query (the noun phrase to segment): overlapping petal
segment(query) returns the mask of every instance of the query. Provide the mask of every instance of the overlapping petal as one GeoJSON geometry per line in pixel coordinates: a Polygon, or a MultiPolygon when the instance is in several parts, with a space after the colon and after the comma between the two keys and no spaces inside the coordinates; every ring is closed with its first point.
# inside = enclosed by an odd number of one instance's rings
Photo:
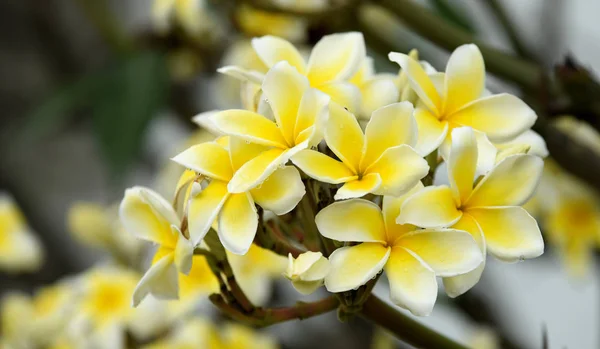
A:
{"type": "Polygon", "coordinates": [[[325,131],[325,138],[329,147],[344,164],[351,169],[354,173],[358,173],[360,163],[362,155],[362,150],[364,146],[364,135],[356,119],[352,114],[336,103],[330,103],[329,108],[329,119],[325,131]]]}
{"type": "Polygon", "coordinates": [[[360,87],[361,97],[362,106],[361,104],[360,113],[361,117],[368,118],[375,110],[398,101],[399,96],[399,92],[394,82],[394,80],[386,77],[377,77],[363,83],[360,87]]]}
{"type": "Polygon", "coordinates": [[[258,217],[252,196],[248,193],[243,193],[239,194],[233,194],[228,197],[223,206],[218,218],[218,234],[221,242],[226,249],[235,254],[244,255],[249,249],[255,236],[258,225],[258,217]]]}
{"type": "Polygon", "coordinates": [[[303,140],[299,139],[298,136],[307,129],[314,126],[318,132],[319,137],[316,138],[310,141],[311,145],[318,143],[322,138],[326,121],[327,121],[328,109],[330,98],[328,95],[318,90],[312,88],[305,91],[299,106],[294,132],[295,144],[300,144],[303,140]]]}
{"type": "Polygon", "coordinates": [[[229,157],[227,149],[215,142],[205,142],[191,147],[174,157],[172,160],[186,167],[211,178],[226,181],[230,179],[233,174],[232,165],[227,161],[223,161],[229,157]]]}
{"type": "Polygon", "coordinates": [[[350,112],[355,113],[359,111],[360,109],[362,97],[359,88],[353,84],[345,81],[336,81],[323,84],[318,86],[319,90],[331,97],[331,100],[343,107],[347,108],[350,112]]]}
{"type": "Polygon", "coordinates": [[[188,221],[191,240],[196,244],[202,240],[212,225],[229,195],[226,182],[213,180],[209,185],[190,200],[188,212],[188,221]]]}
{"type": "Polygon", "coordinates": [[[307,74],[312,86],[318,86],[326,82],[343,80],[348,79],[354,75],[360,68],[366,56],[366,50],[364,40],[362,33],[355,32],[326,35],[314,47],[308,62],[307,74]]]}
{"type": "Polygon", "coordinates": [[[473,44],[467,44],[459,47],[453,52],[447,64],[445,75],[444,98],[444,114],[450,114],[463,106],[479,98],[484,91],[485,86],[485,69],[483,57],[477,46],[473,44]]]}
{"type": "Polygon", "coordinates": [[[522,207],[511,207],[477,208],[466,211],[477,221],[484,234],[488,251],[495,256],[500,259],[508,261],[516,261],[540,256],[544,250],[544,244],[539,227],[535,219],[522,207]]]}
{"type": "Polygon", "coordinates": [[[404,194],[398,197],[384,196],[382,204],[382,210],[388,243],[392,243],[401,236],[407,233],[417,229],[414,225],[408,224],[397,224],[396,220],[400,213],[402,205],[407,198],[419,191],[425,186],[419,181],[414,187],[404,194]]]}
{"type": "Polygon", "coordinates": [[[382,214],[378,206],[370,201],[359,199],[355,199],[333,203],[322,210],[316,215],[315,222],[321,234],[326,237],[334,240],[343,241],[366,242],[386,242],[385,229],[382,214]]]}
{"type": "Polygon", "coordinates": [[[174,257],[172,253],[168,253],[155,260],[150,268],[146,272],[134,290],[133,295],[132,303],[135,308],[148,294],[150,294],[159,299],[178,299],[178,273],[173,259],[174,257]]]}
{"type": "Polygon", "coordinates": [[[228,184],[228,190],[232,193],[242,193],[254,188],[259,185],[274,172],[276,171],[279,166],[285,164],[289,158],[290,154],[289,150],[286,150],[278,148],[273,148],[263,152],[244,164],[237,170],[228,184]]]}
{"type": "Polygon", "coordinates": [[[385,266],[385,272],[390,284],[390,297],[393,303],[407,309],[417,316],[426,316],[431,313],[437,297],[437,286],[436,275],[428,266],[424,264],[409,251],[401,247],[394,247],[385,266]]]}
{"type": "Polygon", "coordinates": [[[317,151],[306,149],[293,156],[291,161],[309,176],[322,182],[334,184],[342,183],[355,180],[359,177],[343,163],[317,151]]]}
{"type": "Polygon", "coordinates": [[[397,223],[402,224],[409,223],[421,227],[426,228],[449,227],[458,221],[462,215],[462,212],[458,210],[450,188],[446,186],[431,186],[425,188],[414,194],[403,203],[401,211],[396,221],[397,223]]]}
{"type": "Polygon", "coordinates": [[[305,70],[305,64],[304,59],[293,44],[284,39],[277,37],[269,35],[252,39],[252,46],[259,57],[267,67],[271,67],[278,63],[278,62],[285,61],[296,69],[299,73],[304,74],[305,70]]]}
{"type": "Polygon", "coordinates": [[[417,108],[414,114],[418,130],[418,139],[415,148],[420,155],[425,156],[429,154],[439,147],[447,136],[449,130],[449,126],[447,122],[438,120],[437,117],[425,108],[417,108]]]}
{"type": "Polygon", "coordinates": [[[420,156],[409,145],[402,145],[386,149],[379,159],[367,169],[365,178],[373,174],[378,174],[381,178],[381,185],[371,192],[380,195],[387,195],[398,196],[412,188],[423,178],[427,175],[429,168],[427,161],[420,156]]]}
{"type": "Polygon", "coordinates": [[[452,144],[448,161],[448,175],[451,188],[456,201],[460,203],[466,202],[472,191],[475,177],[476,168],[478,161],[478,150],[475,136],[471,128],[465,127],[457,128],[452,131],[452,144]]]}
{"type": "Polygon", "coordinates": [[[348,291],[360,287],[376,276],[385,266],[390,254],[391,248],[382,246],[380,243],[365,242],[358,245],[349,247],[343,247],[334,251],[329,258],[331,265],[331,269],[325,280],[325,285],[327,290],[334,293],[348,291]]]}
{"type": "Polygon", "coordinates": [[[365,175],[361,178],[347,182],[340,188],[339,188],[334,197],[335,200],[341,200],[353,198],[358,198],[370,193],[378,192],[377,191],[380,187],[382,183],[382,177],[377,173],[370,173],[365,175]]]}
{"type": "Polygon", "coordinates": [[[464,204],[468,207],[506,206],[521,205],[529,199],[535,190],[540,180],[543,168],[543,160],[537,156],[529,155],[514,155],[506,158],[494,167],[477,185],[468,199],[464,204]]]}
{"type": "Polygon", "coordinates": [[[294,166],[287,166],[281,169],[278,169],[270,176],[258,187],[251,190],[250,192],[254,201],[259,204],[262,208],[273,212],[278,215],[281,215],[290,212],[298,203],[305,194],[305,188],[298,171],[294,166]]]}
{"type": "Polygon", "coordinates": [[[212,120],[216,128],[227,135],[235,136],[247,141],[267,146],[272,146],[282,148],[286,148],[287,144],[286,140],[277,126],[274,122],[259,114],[250,111],[233,109],[220,112],[213,116],[212,120]]]}

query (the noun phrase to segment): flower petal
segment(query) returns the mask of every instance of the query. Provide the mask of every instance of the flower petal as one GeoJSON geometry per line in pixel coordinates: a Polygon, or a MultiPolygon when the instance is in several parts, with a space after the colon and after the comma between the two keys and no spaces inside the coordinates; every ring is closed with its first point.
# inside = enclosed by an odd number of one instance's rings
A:
{"type": "Polygon", "coordinates": [[[280,130],[274,122],[259,114],[250,111],[234,109],[220,112],[213,116],[212,120],[216,128],[228,135],[235,136],[247,141],[267,146],[272,146],[282,148],[286,148],[287,144],[280,130]]]}
{"type": "Polygon", "coordinates": [[[325,237],[339,241],[366,242],[385,242],[385,229],[382,215],[379,207],[375,204],[369,201],[361,199],[353,199],[340,202],[336,202],[326,207],[316,215],[315,220],[317,226],[321,234],[325,237]]]}
{"type": "Polygon", "coordinates": [[[358,173],[358,171],[364,145],[364,136],[362,131],[355,116],[339,105],[335,103],[330,103],[329,108],[329,117],[325,131],[325,139],[329,147],[344,164],[351,169],[354,173],[358,173]]]}
{"type": "Polygon", "coordinates": [[[377,161],[388,148],[394,147],[405,144],[411,146],[415,145],[417,138],[417,125],[413,115],[413,108],[411,103],[406,102],[392,104],[378,109],[374,112],[365,130],[365,152],[361,162],[361,168],[365,169],[377,161]]]}
{"type": "Polygon", "coordinates": [[[310,88],[305,91],[300,103],[294,131],[295,144],[302,142],[298,137],[302,132],[313,126],[316,128],[319,137],[310,141],[311,145],[316,144],[322,140],[325,125],[329,111],[328,106],[330,101],[330,97],[317,89],[310,88]]]}
{"type": "Polygon", "coordinates": [[[521,145],[525,145],[529,147],[527,154],[534,155],[544,158],[548,156],[549,152],[547,148],[545,140],[536,132],[532,130],[528,130],[523,133],[512,140],[504,143],[497,144],[498,148],[502,150],[509,147],[521,145]]]}
{"type": "Polygon", "coordinates": [[[244,164],[237,170],[228,184],[228,190],[232,193],[240,193],[245,192],[258,186],[259,185],[274,172],[276,171],[278,167],[285,164],[289,158],[289,151],[277,148],[273,148],[263,152],[244,164]]]}
{"type": "Polygon", "coordinates": [[[431,313],[437,297],[437,283],[435,273],[427,266],[405,249],[401,247],[394,247],[385,266],[385,272],[388,278],[390,286],[390,297],[393,303],[407,309],[416,316],[426,316],[431,313]]]}
{"type": "Polygon", "coordinates": [[[178,225],[180,223],[178,218],[172,207],[158,194],[150,189],[142,187],[133,187],[125,191],[125,195],[120,205],[119,214],[121,222],[128,232],[143,240],[150,241],[165,246],[174,247],[176,242],[170,228],[172,224],[178,225]]]}
{"type": "Polygon", "coordinates": [[[333,102],[337,103],[348,110],[353,113],[359,112],[361,104],[361,93],[358,87],[348,82],[339,81],[320,85],[317,88],[322,92],[329,96],[333,102]]]}
{"type": "Polygon", "coordinates": [[[220,110],[213,110],[204,112],[198,114],[192,118],[192,122],[216,136],[222,136],[221,132],[216,128],[212,120],[212,119],[220,110]]]}
{"type": "Polygon", "coordinates": [[[506,158],[494,167],[477,185],[468,199],[464,204],[467,207],[507,206],[522,205],[529,199],[536,189],[542,174],[543,166],[543,160],[537,156],[529,155],[514,155],[506,158]]]}
{"type": "Polygon", "coordinates": [[[441,99],[433,83],[421,66],[420,63],[407,55],[395,52],[391,52],[388,56],[390,60],[399,64],[402,70],[408,77],[411,88],[416,92],[420,99],[426,105],[429,110],[435,114],[439,113],[442,106],[441,99]]]}
{"type": "Polygon", "coordinates": [[[239,67],[235,66],[226,66],[218,69],[217,70],[219,73],[227,75],[239,80],[243,82],[247,81],[259,85],[262,83],[264,76],[263,74],[257,71],[249,70],[239,67]]]}
{"type": "Polygon", "coordinates": [[[389,257],[391,249],[383,246],[379,243],[372,243],[366,242],[355,246],[339,248],[332,253],[329,258],[331,265],[331,269],[325,280],[325,285],[328,291],[334,293],[348,291],[360,287],[376,276],[384,268],[389,257]]]}
{"type": "Polygon", "coordinates": [[[254,201],[259,204],[262,208],[273,212],[278,215],[282,215],[289,212],[294,209],[305,193],[305,188],[298,171],[294,166],[287,166],[277,170],[271,175],[258,187],[251,190],[251,194],[254,201]]]}
{"type": "Polygon", "coordinates": [[[414,149],[407,145],[401,145],[386,149],[382,156],[372,165],[367,170],[367,174],[364,178],[375,173],[381,177],[381,185],[372,192],[378,195],[387,195],[398,196],[411,189],[423,178],[428,174],[429,166],[426,160],[416,153],[414,149]]]}
{"type": "Polygon", "coordinates": [[[450,149],[450,153],[448,161],[448,176],[453,194],[456,201],[462,203],[466,202],[472,191],[475,178],[475,173],[478,160],[478,151],[476,139],[473,130],[469,127],[462,127],[452,130],[452,144],[450,149]]]}
{"type": "Polygon", "coordinates": [[[233,174],[231,163],[229,161],[225,161],[229,156],[228,151],[222,146],[214,142],[207,142],[195,145],[187,149],[173,158],[172,160],[185,167],[193,170],[206,176],[223,181],[228,181],[233,174]]]}
{"type": "Polygon", "coordinates": [[[451,115],[447,116],[448,120],[454,123],[471,127],[485,133],[493,141],[500,142],[509,140],[524,132],[533,125],[537,117],[534,111],[525,103],[517,97],[509,94],[498,94],[476,100],[466,105],[451,115]]]}
{"type": "Polygon", "coordinates": [[[427,110],[423,108],[417,108],[414,114],[418,130],[418,139],[415,148],[421,156],[427,156],[441,145],[447,135],[449,127],[448,123],[437,119],[437,117],[427,110]]]}
{"type": "Polygon", "coordinates": [[[188,275],[192,267],[192,259],[194,251],[194,245],[191,241],[184,237],[182,233],[179,228],[175,226],[171,226],[172,231],[177,237],[177,243],[174,252],[174,261],[178,271],[183,274],[188,275]]]}
{"type": "Polygon", "coordinates": [[[507,261],[516,261],[540,256],[544,250],[544,244],[539,227],[535,219],[523,208],[514,206],[507,207],[481,208],[468,209],[466,212],[474,218],[483,231],[488,251],[499,259],[507,261]]]}
{"type": "Polygon", "coordinates": [[[409,223],[420,227],[427,228],[447,227],[452,225],[458,221],[462,214],[457,208],[452,193],[451,189],[446,186],[431,186],[425,188],[409,197],[403,204],[399,215],[396,222],[400,224],[404,224],[409,223]]]}
{"type": "Polygon", "coordinates": [[[363,196],[369,193],[375,193],[381,185],[382,181],[381,176],[376,173],[371,173],[364,176],[360,179],[352,180],[347,182],[340,188],[339,188],[334,197],[335,200],[341,200],[353,198],[358,198],[363,196]]]}
{"type": "Polygon", "coordinates": [[[162,299],[178,299],[178,273],[173,260],[174,256],[171,252],[153,263],[151,267],[146,272],[137,285],[133,293],[132,306],[137,307],[140,303],[148,294],[152,294],[155,298],[162,299]]]}
{"type": "Polygon", "coordinates": [[[313,293],[314,292],[320,287],[323,285],[323,280],[309,281],[298,280],[294,280],[291,282],[294,288],[300,293],[304,295],[308,295],[313,293]]]}
{"type": "Polygon", "coordinates": [[[459,275],[451,277],[447,277],[443,278],[443,282],[445,291],[448,296],[452,298],[458,297],[466,292],[476,285],[479,281],[485,267],[485,257],[483,262],[473,270],[464,274],[459,275]]]}
{"type": "Polygon", "coordinates": [[[382,76],[369,80],[360,86],[361,98],[362,104],[360,110],[360,117],[368,119],[375,110],[398,101],[399,96],[399,92],[392,78],[382,76]]]}
{"type": "MultiPolygon", "coordinates": [[[[259,155],[263,152],[269,149],[269,148],[263,145],[258,144],[254,143],[249,143],[237,137],[229,137],[229,156],[233,172],[237,171],[237,170],[247,162],[251,160],[259,155]]],[[[231,176],[226,179],[226,181],[230,180],[233,177],[231,176]]],[[[218,160],[223,162],[223,157],[218,160]]]]}
{"type": "Polygon", "coordinates": [[[468,44],[457,47],[450,57],[445,72],[444,114],[448,115],[457,110],[466,104],[479,98],[483,93],[485,86],[485,69],[483,57],[477,46],[473,44],[468,44]]]}
{"type": "Polygon", "coordinates": [[[383,196],[382,210],[384,217],[384,221],[386,229],[387,241],[392,242],[401,236],[416,229],[415,225],[408,224],[402,225],[395,222],[401,211],[401,207],[405,200],[425,187],[420,181],[415,186],[406,193],[398,197],[388,196],[383,196]]]}
{"type": "Polygon", "coordinates": [[[219,225],[218,234],[222,244],[229,251],[235,254],[242,255],[246,254],[249,249],[256,234],[258,223],[258,217],[255,205],[249,193],[232,194],[227,200],[226,200],[218,220],[219,225]]]}
{"type": "Polygon", "coordinates": [[[347,33],[331,34],[325,36],[319,40],[312,50],[308,63],[307,74],[312,86],[317,86],[332,81],[346,80],[353,76],[360,68],[366,56],[366,50],[364,40],[362,33],[356,32],[351,32],[347,33]]]}
{"type": "Polygon", "coordinates": [[[262,87],[263,93],[272,109],[277,124],[288,144],[294,144],[295,136],[294,131],[301,101],[305,92],[310,87],[306,77],[298,72],[294,67],[284,61],[278,63],[271,68],[266,75],[262,87]]]}
{"type": "Polygon", "coordinates": [[[414,231],[404,235],[394,242],[394,246],[400,246],[411,251],[422,260],[435,272],[437,276],[454,276],[468,272],[477,267],[483,260],[481,251],[474,239],[469,233],[463,231],[452,229],[442,229],[430,230],[425,229],[414,231]]]}
{"type": "Polygon", "coordinates": [[[284,39],[274,36],[267,35],[259,38],[253,38],[251,42],[255,51],[259,57],[267,67],[271,67],[281,61],[287,61],[292,66],[296,68],[299,73],[304,74],[305,70],[305,63],[303,57],[294,46],[294,45],[284,39]]]}
{"type": "Polygon", "coordinates": [[[350,170],[345,164],[317,151],[307,149],[300,152],[291,158],[291,161],[309,176],[322,182],[334,184],[342,183],[358,179],[357,175],[350,170]]]}
{"type": "Polygon", "coordinates": [[[190,199],[188,214],[189,229],[190,233],[190,238],[194,245],[198,244],[204,237],[211,227],[229,194],[227,190],[227,183],[220,181],[213,180],[209,185],[195,196],[190,199]]]}

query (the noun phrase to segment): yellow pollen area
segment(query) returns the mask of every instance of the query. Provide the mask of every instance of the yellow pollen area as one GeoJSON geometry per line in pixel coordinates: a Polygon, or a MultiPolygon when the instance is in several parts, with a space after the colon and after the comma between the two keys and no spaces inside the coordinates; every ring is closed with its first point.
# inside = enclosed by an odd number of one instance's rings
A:
{"type": "Polygon", "coordinates": [[[131,301],[131,297],[137,280],[131,276],[105,275],[103,275],[91,281],[88,295],[83,301],[82,307],[84,311],[88,313],[97,324],[101,325],[111,321],[125,318],[132,312],[131,301]]]}

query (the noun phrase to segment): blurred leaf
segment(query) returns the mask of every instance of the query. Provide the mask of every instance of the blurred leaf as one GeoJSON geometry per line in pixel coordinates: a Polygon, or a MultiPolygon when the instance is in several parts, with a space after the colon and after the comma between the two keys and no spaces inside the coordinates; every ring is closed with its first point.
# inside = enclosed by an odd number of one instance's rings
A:
{"type": "Polygon", "coordinates": [[[458,26],[467,31],[471,34],[476,34],[475,29],[471,21],[468,17],[463,11],[459,10],[454,6],[447,0],[429,0],[436,12],[442,17],[448,21],[458,26]]]}
{"type": "Polygon", "coordinates": [[[111,167],[113,175],[118,174],[125,170],[135,158],[141,147],[145,129],[151,119],[165,103],[168,91],[168,76],[163,56],[155,52],[147,51],[133,55],[127,58],[107,73],[105,81],[95,97],[92,115],[93,116],[94,132],[99,141],[101,148],[111,167]]]}
{"type": "Polygon", "coordinates": [[[150,120],[165,103],[169,84],[164,57],[159,53],[151,51],[143,51],[126,56],[105,69],[85,76],[75,82],[60,89],[37,107],[28,118],[22,140],[31,141],[62,128],[74,117],[76,109],[85,107],[90,109],[93,121],[94,133],[98,140],[102,151],[109,164],[113,175],[117,175],[126,169],[137,155],[143,139],[144,131],[150,120]]]}

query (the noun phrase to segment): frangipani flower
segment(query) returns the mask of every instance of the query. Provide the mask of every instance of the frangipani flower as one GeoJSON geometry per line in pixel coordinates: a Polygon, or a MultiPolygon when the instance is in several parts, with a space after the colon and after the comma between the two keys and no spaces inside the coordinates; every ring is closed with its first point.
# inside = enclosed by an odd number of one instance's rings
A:
{"type": "Polygon", "coordinates": [[[292,10],[307,11],[317,11],[325,9],[331,4],[326,0],[304,0],[300,1],[296,0],[273,0],[272,2],[278,6],[288,9],[292,10]]]}
{"type": "Polygon", "coordinates": [[[227,323],[221,332],[220,341],[221,348],[233,348],[256,349],[275,349],[280,348],[273,338],[245,326],[235,323],[227,323]]]}
{"type": "Polygon", "coordinates": [[[245,255],[237,255],[227,251],[227,257],[237,282],[248,298],[254,305],[265,305],[271,295],[272,289],[272,279],[280,277],[286,268],[287,259],[277,254],[270,250],[265,249],[254,244],[253,243],[248,251],[245,255]]]}
{"type": "Polygon", "coordinates": [[[28,226],[21,212],[17,206],[13,198],[8,194],[0,191],[0,269],[10,273],[35,271],[40,267],[43,261],[43,251],[40,242],[28,226]]]}
{"type": "MultiPolygon", "coordinates": [[[[543,161],[538,157],[530,155],[513,155],[506,158],[499,163],[474,186],[475,175],[478,153],[475,135],[470,127],[455,128],[452,133],[452,142],[448,162],[448,176],[450,187],[444,185],[427,187],[414,194],[404,202],[397,222],[403,224],[407,223],[426,228],[451,227],[469,232],[480,246],[481,252],[485,255],[487,249],[493,255],[502,260],[511,261],[537,257],[543,253],[544,243],[537,222],[526,210],[519,206],[526,202],[536,189],[543,169],[543,161]]],[[[483,262],[480,267],[468,274],[444,280],[446,291],[450,296],[457,296],[468,290],[478,282],[484,267],[483,262]]]]}
{"type": "Polygon", "coordinates": [[[336,104],[331,103],[329,119],[325,131],[325,138],[328,146],[341,161],[336,160],[314,150],[303,150],[293,157],[292,161],[308,175],[320,181],[334,184],[345,183],[335,194],[335,200],[361,197],[368,193],[397,196],[414,187],[419,180],[427,175],[429,167],[424,159],[410,147],[416,142],[417,134],[412,105],[406,102],[390,105],[376,110],[363,133],[355,117],[348,111],[336,104]]]}
{"type": "Polygon", "coordinates": [[[150,189],[141,187],[135,187],[127,189],[120,206],[120,218],[123,225],[128,232],[139,238],[160,245],[155,254],[151,266],[139,282],[133,294],[133,305],[137,306],[148,293],[158,298],[174,299],[178,298],[178,273],[188,274],[192,266],[192,259],[194,244],[183,235],[180,229],[181,220],[171,205],[158,194],[150,189]]]}
{"type": "Polygon", "coordinates": [[[180,349],[203,348],[214,349],[222,347],[219,344],[219,334],[216,328],[209,320],[198,317],[188,319],[177,327],[167,337],[143,347],[143,349],[180,349]]]}
{"type": "Polygon", "coordinates": [[[250,247],[257,231],[258,219],[255,202],[265,209],[280,215],[291,211],[298,203],[305,193],[305,189],[297,169],[291,166],[280,167],[278,162],[273,170],[258,185],[239,191],[231,189],[239,188],[235,183],[238,174],[249,166],[256,167],[265,163],[254,163],[265,154],[271,152],[267,147],[255,144],[249,144],[237,137],[232,137],[229,141],[229,149],[216,142],[202,143],[192,147],[173,158],[174,161],[210,178],[210,183],[200,192],[190,199],[188,214],[190,234],[196,245],[201,241],[217,219],[218,225],[218,235],[224,247],[235,254],[245,254],[250,247]]]}
{"type": "Polygon", "coordinates": [[[262,86],[263,93],[269,104],[274,115],[275,122],[265,116],[247,110],[229,110],[221,112],[213,116],[212,120],[216,128],[225,134],[239,138],[245,141],[271,148],[264,151],[237,169],[229,181],[227,188],[230,193],[242,193],[256,187],[274,172],[279,167],[285,165],[290,158],[300,151],[316,144],[322,139],[321,125],[325,120],[328,111],[329,97],[315,89],[309,87],[307,78],[299,73],[286,62],[280,62],[270,69],[264,79],[262,86]]]}
{"type": "Polygon", "coordinates": [[[538,133],[532,130],[527,130],[522,134],[507,142],[495,144],[496,148],[499,150],[497,155],[496,162],[498,162],[508,155],[506,154],[515,154],[521,152],[538,156],[542,158],[548,157],[549,153],[544,140],[538,133]]]}
{"type": "MultiPolygon", "coordinates": [[[[418,100],[418,96],[411,87],[407,73],[401,68],[395,81],[397,88],[399,92],[399,101],[407,101],[416,104],[418,100]]],[[[432,75],[437,72],[428,62],[424,61],[419,61],[419,55],[417,49],[413,49],[409,52],[408,56],[419,63],[423,69],[428,75],[432,75]]]]}
{"type": "Polygon", "coordinates": [[[395,76],[388,74],[376,74],[372,57],[366,57],[359,71],[348,80],[359,88],[361,95],[361,106],[357,113],[360,118],[364,119],[368,119],[375,110],[379,108],[393,103],[398,101],[399,92],[395,82],[395,76]]]}
{"type": "MultiPolygon", "coordinates": [[[[273,36],[264,36],[252,40],[252,46],[265,65],[269,68],[275,67],[278,62],[285,61],[294,68],[299,74],[303,75],[310,86],[319,90],[330,96],[332,100],[354,112],[358,111],[360,107],[360,92],[355,85],[347,81],[358,72],[366,57],[365,43],[362,34],[357,32],[333,34],[325,36],[315,45],[307,62],[298,50],[289,42],[284,39],[273,36]]],[[[248,71],[236,66],[225,66],[218,71],[239,79],[252,81],[257,84],[261,84],[263,76],[259,71],[248,71]]],[[[281,94],[291,92],[282,86],[279,91],[281,94]]],[[[267,100],[271,100],[270,96],[266,96],[267,100]]]]}
{"type": "Polygon", "coordinates": [[[75,322],[79,325],[80,329],[89,331],[86,337],[89,343],[96,348],[123,348],[125,344],[125,332],[134,314],[135,309],[131,307],[131,301],[139,275],[131,270],[109,267],[105,267],[93,270],[82,277],[82,294],[77,305],[77,318],[75,322]]]}
{"type": "Polygon", "coordinates": [[[330,268],[330,262],[323,256],[321,252],[316,252],[308,251],[295,258],[290,254],[288,256],[288,265],[284,275],[287,278],[291,281],[294,288],[301,293],[307,295],[312,293],[323,284],[323,280],[329,272],[330,268]]]}
{"type": "Polygon", "coordinates": [[[385,196],[383,200],[383,210],[373,203],[362,199],[355,199],[334,203],[320,211],[316,217],[316,223],[322,235],[338,241],[361,242],[357,245],[344,247],[335,250],[330,256],[331,270],[325,279],[325,285],[329,292],[342,292],[355,289],[365,284],[384,269],[390,283],[390,295],[394,303],[410,310],[413,314],[423,316],[431,312],[437,296],[437,285],[436,276],[454,276],[471,271],[482,262],[482,255],[474,239],[466,232],[453,229],[427,229],[419,230],[416,226],[396,224],[396,218],[400,212],[400,208],[406,197],[423,187],[419,185],[405,195],[398,198],[385,196]]]}
{"type": "Polygon", "coordinates": [[[427,155],[444,143],[445,153],[450,143],[451,129],[461,126],[469,126],[478,131],[483,132],[492,142],[501,142],[508,141],[530,128],[537,118],[535,112],[517,97],[509,94],[485,95],[485,70],[483,58],[477,46],[471,44],[458,47],[452,54],[448,62],[445,74],[436,74],[429,76],[417,61],[406,55],[398,53],[389,53],[389,59],[399,64],[408,77],[410,85],[420,99],[415,115],[419,130],[419,139],[415,148],[423,155],[427,155]]]}

